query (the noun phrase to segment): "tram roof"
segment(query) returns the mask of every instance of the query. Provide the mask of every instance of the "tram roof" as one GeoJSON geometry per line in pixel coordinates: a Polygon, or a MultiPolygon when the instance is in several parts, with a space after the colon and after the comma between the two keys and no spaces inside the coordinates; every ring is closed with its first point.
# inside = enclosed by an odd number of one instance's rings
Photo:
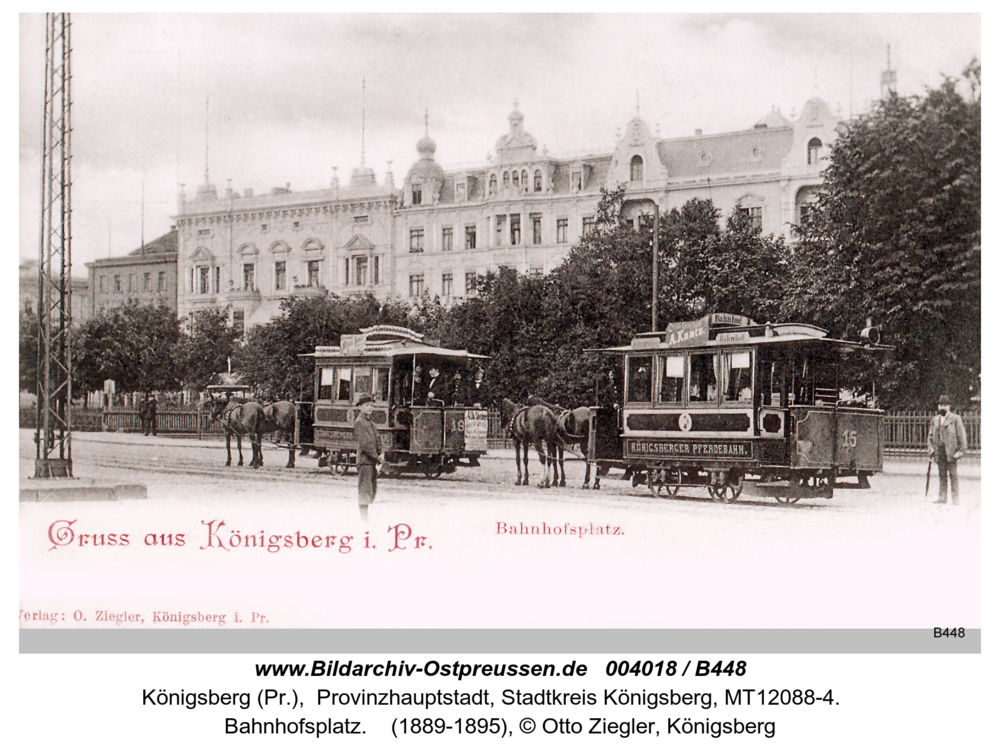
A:
{"type": "Polygon", "coordinates": [[[341,344],[337,346],[317,346],[315,353],[299,354],[303,357],[331,358],[344,357],[371,357],[394,358],[404,356],[428,356],[453,361],[465,361],[469,359],[488,359],[488,357],[470,353],[466,350],[441,348],[437,340],[430,340],[422,334],[408,328],[389,325],[378,325],[362,329],[360,334],[345,334],[341,336],[341,344]]]}
{"type": "Polygon", "coordinates": [[[758,345],[784,345],[790,347],[805,347],[811,345],[820,345],[842,352],[891,350],[891,347],[831,338],[827,336],[827,331],[813,325],[797,323],[768,324],[756,324],[747,318],[726,314],[709,314],[699,320],[670,324],[666,330],[638,334],[628,345],[588,350],[592,352],[622,353],[665,350],[676,351],[710,347],[722,347],[737,348],[758,345]]]}
{"type": "Polygon", "coordinates": [[[343,348],[339,346],[317,346],[315,353],[301,354],[302,357],[330,358],[371,357],[393,358],[415,356],[429,356],[454,361],[464,361],[472,359],[488,360],[490,357],[471,353],[466,350],[451,349],[435,346],[410,343],[402,341],[371,343],[358,347],[343,348]]]}

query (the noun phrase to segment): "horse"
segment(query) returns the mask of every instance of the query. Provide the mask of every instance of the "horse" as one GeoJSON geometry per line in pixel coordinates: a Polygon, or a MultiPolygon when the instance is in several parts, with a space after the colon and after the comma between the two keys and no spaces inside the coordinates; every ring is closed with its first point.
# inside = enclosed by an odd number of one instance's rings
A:
{"type": "Polygon", "coordinates": [[[285,468],[295,468],[295,454],[294,439],[296,412],[296,407],[294,403],[282,400],[263,407],[264,419],[264,424],[261,434],[277,433],[276,441],[284,441],[289,447],[289,458],[285,468]]]}
{"type": "MultiPolygon", "coordinates": [[[[585,464],[585,477],[582,489],[590,488],[591,465],[587,458],[592,413],[589,407],[581,407],[574,409],[566,409],[556,404],[552,404],[536,396],[528,396],[527,405],[542,405],[550,409],[555,414],[560,441],[557,447],[556,473],[553,482],[564,488],[566,484],[564,464],[564,449],[578,444],[585,464]]],[[[599,489],[600,480],[595,468],[593,489],[599,489]]]]}
{"type": "Polygon", "coordinates": [[[231,437],[236,435],[239,458],[238,466],[243,466],[244,462],[242,452],[242,437],[247,434],[251,440],[252,459],[248,467],[255,468],[263,465],[261,443],[265,418],[263,409],[257,401],[242,402],[236,399],[224,400],[209,399],[212,419],[221,421],[225,432],[227,455],[226,467],[232,465],[231,449],[231,437]]]}
{"type": "Polygon", "coordinates": [[[528,485],[528,447],[533,444],[537,452],[543,468],[544,478],[539,484],[540,488],[549,488],[551,484],[549,476],[549,466],[555,467],[556,451],[559,439],[555,416],[551,410],[542,405],[528,406],[519,405],[504,397],[500,409],[502,423],[514,441],[518,476],[516,485],[528,485]],[[523,449],[524,470],[522,478],[521,465],[522,447],[523,449]]]}

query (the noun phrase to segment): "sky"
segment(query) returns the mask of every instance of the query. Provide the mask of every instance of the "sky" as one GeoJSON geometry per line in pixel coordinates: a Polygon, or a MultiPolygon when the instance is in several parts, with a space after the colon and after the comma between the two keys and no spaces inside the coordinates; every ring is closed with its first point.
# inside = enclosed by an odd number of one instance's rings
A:
{"type": "MultiPolygon", "coordinates": [[[[335,166],[343,184],[363,159],[383,181],[390,160],[397,189],[417,156],[415,146],[426,129],[437,144],[436,160],[446,169],[484,165],[516,104],[525,117],[525,129],[555,158],[610,149],[636,111],[663,138],[747,129],[774,107],[791,119],[811,96],[820,96],[846,119],[865,110],[880,94],[880,76],[890,55],[900,94],[917,94],[939,85],[945,75],[957,78],[974,56],[981,58],[981,17],[977,14],[714,14],[710,15],[446,14],[309,15],[305,14],[72,14],[73,125],[73,275],[85,276],[84,262],[124,254],[169,231],[181,183],[190,197],[208,174],[221,193],[227,186],[260,194],[278,186],[304,191],[329,187],[335,166]]],[[[20,257],[37,258],[45,18],[40,14],[19,15],[19,129],[20,257]]]]}

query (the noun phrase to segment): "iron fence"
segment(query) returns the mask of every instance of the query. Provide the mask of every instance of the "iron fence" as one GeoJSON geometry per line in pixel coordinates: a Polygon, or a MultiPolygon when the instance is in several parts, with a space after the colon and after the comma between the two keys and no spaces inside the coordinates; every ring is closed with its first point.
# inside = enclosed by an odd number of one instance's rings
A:
{"type": "MultiPolygon", "coordinates": [[[[926,411],[886,412],[884,423],[884,434],[886,453],[894,456],[925,455],[930,422],[935,413],[926,411]]],[[[78,409],[73,412],[73,429],[77,431],[108,431],[137,433],[143,431],[138,410],[118,408],[99,409],[78,409]]],[[[212,420],[210,416],[195,409],[177,409],[157,411],[157,434],[187,436],[220,436],[224,433],[220,423],[212,420]]],[[[513,446],[501,423],[499,412],[491,409],[488,413],[488,448],[493,449],[508,449],[513,446]]],[[[961,414],[967,433],[969,452],[975,454],[981,453],[981,415],[978,411],[961,414]]],[[[20,427],[35,428],[35,408],[20,408],[20,427]]]]}
{"type": "MultiPolygon", "coordinates": [[[[901,411],[886,413],[884,425],[885,446],[887,454],[900,456],[911,455],[926,455],[930,424],[935,413],[931,411],[901,411]]],[[[981,414],[977,412],[960,413],[967,435],[969,453],[981,454],[981,414]]]]}

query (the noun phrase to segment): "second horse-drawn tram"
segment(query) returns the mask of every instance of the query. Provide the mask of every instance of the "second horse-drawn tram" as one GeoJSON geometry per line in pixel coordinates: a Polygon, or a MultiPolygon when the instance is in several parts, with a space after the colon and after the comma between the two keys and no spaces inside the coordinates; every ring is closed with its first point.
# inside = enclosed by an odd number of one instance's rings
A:
{"type": "Polygon", "coordinates": [[[359,335],[341,335],[340,346],[317,346],[315,353],[305,354],[315,360],[312,446],[319,452],[321,465],[331,464],[335,472],[343,473],[356,464],[356,447],[352,425],[358,414],[355,402],[360,395],[372,396],[375,408],[371,417],[380,435],[386,458],[385,473],[420,471],[429,477],[452,472],[460,465],[478,466],[478,458],[487,451],[488,412],[479,405],[478,395],[483,375],[481,364],[486,357],[443,347],[408,328],[382,325],[363,329],[359,335]]]}
{"type": "Polygon", "coordinates": [[[645,481],[655,495],[675,496],[681,487],[706,487],[713,498],[733,501],[745,489],[790,503],[804,497],[831,497],[834,487],[868,488],[868,476],[883,469],[883,412],[877,409],[871,376],[874,352],[880,350],[874,330],[865,330],[866,343],[829,338],[825,330],[806,324],[758,324],[743,316],[713,313],[694,321],[669,324],[665,331],[637,335],[629,345],[603,350],[624,357],[624,384],[621,404],[613,409],[596,408],[588,457],[599,466],[625,466],[635,486],[645,481]],[[849,484],[839,481],[847,476],[857,480],[849,484]]]}

